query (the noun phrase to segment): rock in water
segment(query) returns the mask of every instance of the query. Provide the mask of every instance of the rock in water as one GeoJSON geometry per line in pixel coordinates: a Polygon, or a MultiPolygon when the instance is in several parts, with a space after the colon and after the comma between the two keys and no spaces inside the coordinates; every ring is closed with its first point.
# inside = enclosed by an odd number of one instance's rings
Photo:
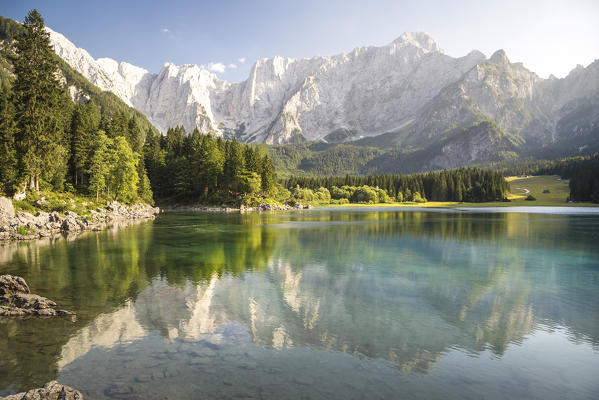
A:
{"type": "Polygon", "coordinates": [[[11,297],[11,304],[16,307],[39,310],[46,309],[54,308],[57,304],[53,301],[41,296],[33,294],[16,294],[11,297]]]}
{"type": "Polygon", "coordinates": [[[50,381],[43,388],[33,389],[29,391],[7,396],[8,397],[0,397],[0,400],[82,400],[83,396],[80,392],[68,386],[60,384],[56,381],[50,381]]]}
{"type": "Polygon", "coordinates": [[[0,275],[0,296],[12,295],[17,294],[29,294],[30,290],[27,284],[23,278],[17,276],[7,275],[0,275]]]}
{"type": "Polygon", "coordinates": [[[11,317],[40,316],[70,316],[75,315],[69,311],[61,310],[55,310],[56,304],[54,301],[38,295],[30,293],[30,289],[24,279],[20,277],[9,275],[0,275],[0,317],[11,317]]]}

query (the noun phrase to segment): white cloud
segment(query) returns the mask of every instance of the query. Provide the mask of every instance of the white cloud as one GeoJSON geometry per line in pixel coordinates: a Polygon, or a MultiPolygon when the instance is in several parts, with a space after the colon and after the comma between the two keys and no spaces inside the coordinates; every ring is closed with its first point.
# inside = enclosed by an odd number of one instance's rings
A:
{"type": "Polygon", "coordinates": [[[163,28],[160,30],[164,33],[168,33],[171,31],[167,28],[163,28]]]}
{"type": "Polygon", "coordinates": [[[241,57],[243,58],[239,58],[238,60],[241,64],[245,63],[246,59],[245,57],[241,57]]]}
{"type": "Polygon", "coordinates": [[[228,65],[228,68],[235,69],[237,68],[237,65],[232,63],[228,65]]]}
{"type": "Polygon", "coordinates": [[[223,73],[227,67],[226,66],[226,65],[220,62],[216,62],[218,63],[209,63],[207,67],[207,69],[213,72],[223,73]]]}

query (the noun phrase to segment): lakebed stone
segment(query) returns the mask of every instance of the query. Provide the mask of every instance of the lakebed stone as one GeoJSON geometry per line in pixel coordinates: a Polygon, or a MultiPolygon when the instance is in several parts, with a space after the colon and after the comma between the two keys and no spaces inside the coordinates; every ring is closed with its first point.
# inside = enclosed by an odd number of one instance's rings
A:
{"type": "Polygon", "coordinates": [[[83,400],[83,395],[78,391],[69,386],[62,385],[56,381],[52,381],[45,384],[44,387],[37,389],[32,389],[26,392],[19,393],[4,397],[0,397],[0,400],[83,400]]]}
{"type": "Polygon", "coordinates": [[[49,382],[41,388],[36,389],[32,389],[28,391],[4,397],[0,397],[0,400],[82,400],[83,396],[80,392],[68,386],[60,384],[56,381],[49,382]]]}

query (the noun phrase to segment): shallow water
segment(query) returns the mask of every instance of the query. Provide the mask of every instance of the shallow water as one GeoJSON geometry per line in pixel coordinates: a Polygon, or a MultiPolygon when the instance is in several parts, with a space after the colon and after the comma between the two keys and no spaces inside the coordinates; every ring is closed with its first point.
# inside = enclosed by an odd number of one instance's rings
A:
{"type": "Polygon", "coordinates": [[[34,292],[56,300],[60,307],[78,312],[78,320],[58,319],[7,320],[0,322],[0,395],[37,387],[52,379],[73,386],[92,399],[235,398],[309,399],[486,398],[592,399],[599,395],[599,216],[472,212],[437,212],[429,210],[353,209],[254,214],[166,214],[154,221],[115,230],[86,234],[77,239],[0,246],[0,272],[23,276],[34,292]]]}

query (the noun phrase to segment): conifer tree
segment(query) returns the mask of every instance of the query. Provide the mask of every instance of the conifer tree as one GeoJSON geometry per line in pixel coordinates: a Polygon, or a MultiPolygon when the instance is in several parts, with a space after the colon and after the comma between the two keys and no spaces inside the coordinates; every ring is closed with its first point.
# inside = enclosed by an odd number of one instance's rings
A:
{"type": "Polygon", "coordinates": [[[91,159],[94,142],[94,137],[100,123],[100,113],[97,107],[92,103],[80,104],[75,105],[71,125],[71,159],[73,171],[74,184],[77,188],[82,181],[83,175],[87,173],[91,159]]]}
{"type": "Polygon", "coordinates": [[[124,136],[119,136],[114,139],[110,164],[111,163],[112,169],[110,175],[110,184],[115,200],[131,203],[138,199],[138,188],[139,178],[137,172],[138,155],[132,151],[124,136]]]}
{"type": "Polygon", "coordinates": [[[42,173],[52,168],[55,161],[65,154],[65,150],[62,146],[61,118],[60,114],[60,87],[56,76],[57,70],[57,59],[50,45],[49,34],[44,28],[44,21],[38,11],[34,9],[26,17],[24,23],[24,33],[17,38],[16,45],[16,56],[14,62],[14,71],[16,78],[13,88],[13,103],[15,107],[16,133],[16,140],[18,144],[19,158],[22,162],[21,169],[23,176],[29,178],[29,186],[39,191],[39,181],[42,173]]]}
{"type": "Polygon", "coordinates": [[[14,134],[15,134],[14,111],[12,104],[9,100],[9,93],[7,89],[0,91],[0,192],[8,193],[10,194],[13,190],[18,178],[17,157],[14,134]]]}
{"type": "Polygon", "coordinates": [[[142,136],[142,132],[133,116],[128,123],[126,134],[128,142],[132,150],[137,153],[141,153],[144,142],[144,137],[142,136]]]}
{"type": "Polygon", "coordinates": [[[261,187],[262,191],[266,193],[270,193],[274,186],[276,179],[275,170],[271,160],[269,156],[265,155],[262,161],[261,180],[261,187]]]}
{"type": "Polygon", "coordinates": [[[90,161],[89,171],[90,175],[89,182],[89,189],[96,195],[96,201],[98,200],[100,192],[105,190],[107,182],[107,175],[109,174],[110,170],[108,162],[109,153],[109,147],[111,144],[111,139],[109,139],[103,131],[99,131],[96,135],[93,150],[93,154],[90,161]]]}
{"type": "Polygon", "coordinates": [[[225,160],[223,168],[226,181],[230,188],[234,190],[238,190],[238,184],[241,177],[244,172],[244,159],[242,146],[235,138],[232,141],[228,143],[227,150],[225,154],[225,160]]]}

